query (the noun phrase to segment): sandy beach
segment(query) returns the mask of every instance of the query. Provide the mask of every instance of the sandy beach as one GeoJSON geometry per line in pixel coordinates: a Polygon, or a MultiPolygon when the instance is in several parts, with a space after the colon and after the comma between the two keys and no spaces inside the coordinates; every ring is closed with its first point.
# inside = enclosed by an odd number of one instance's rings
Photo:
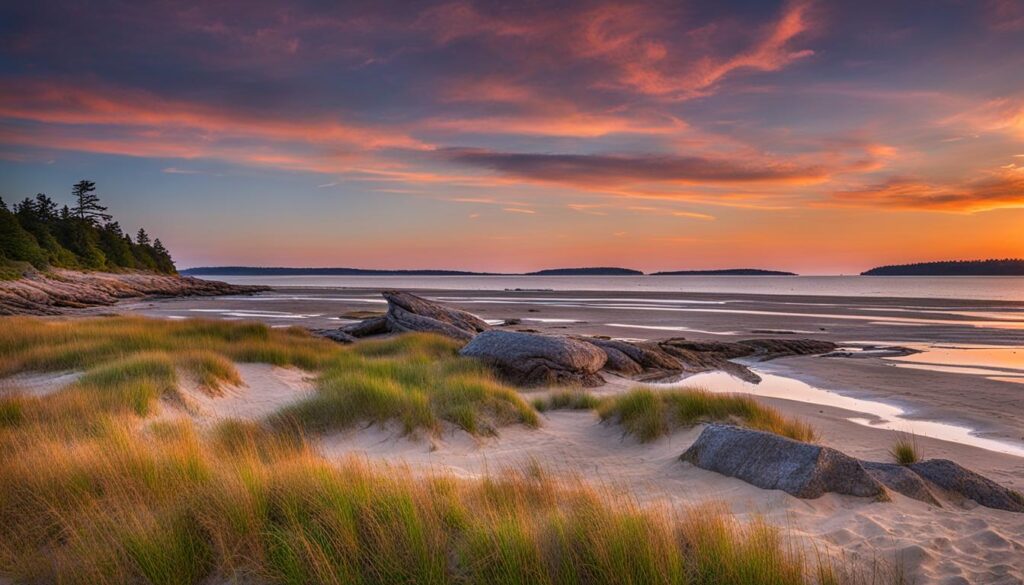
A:
{"type": "MultiPolygon", "coordinates": [[[[466,311],[509,329],[571,335],[600,335],[629,339],[685,338],[712,340],[797,336],[833,341],[841,346],[841,356],[787,358],[751,365],[766,380],[747,389],[756,399],[809,422],[818,430],[821,443],[867,460],[886,461],[897,432],[913,432],[924,457],[954,459],[1010,488],[1024,490],[1024,407],[1018,398],[1024,379],[1019,357],[1024,336],[1024,303],[933,299],[809,297],[727,294],[429,290],[416,293],[466,311]],[[906,357],[879,348],[905,346],[920,352],[906,357]]],[[[940,508],[895,494],[888,504],[832,494],[813,500],[802,500],[678,462],[678,456],[701,434],[698,426],[646,445],[623,435],[618,427],[600,424],[592,412],[556,412],[545,415],[542,428],[506,427],[494,438],[476,439],[455,430],[435,439],[409,438],[390,426],[353,429],[321,438],[321,450],[335,459],[356,455],[430,472],[444,471],[467,477],[536,462],[559,474],[581,478],[646,501],[686,506],[708,501],[724,501],[738,516],[764,515],[774,523],[788,527],[810,547],[853,559],[892,563],[915,583],[1021,583],[1024,578],[1024,525],[1017,514],[946,499],[940,508]]],[[[335,327],[385,308],[377,289],[278,288],[255,296],[156,300],[118,304],[113,311],[175,320],[194,318],[264,321],[272,326],[335,327]]],[[[596,395],[618,394],[638,384],[606,375],[607,384],[593,390],[596,395]]],[[[722,374],[703,374],[677,383],[721,390],[722,374]]]]}

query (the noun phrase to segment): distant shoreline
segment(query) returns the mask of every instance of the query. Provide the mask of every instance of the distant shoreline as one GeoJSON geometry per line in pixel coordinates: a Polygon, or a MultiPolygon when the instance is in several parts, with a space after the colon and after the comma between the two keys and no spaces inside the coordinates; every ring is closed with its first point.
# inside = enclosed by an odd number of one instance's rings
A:
{"type": "Polygon", "coordinates": [[[198,267],[181,270],[181,274],[192,276],[439,276],[467,277],[476,276],[498,277],[592,276],[799,276],[790,272],[755,269],[733,269],[678,271],[666,271],[647,274],[637,270],[615,267],[558,268],[521,273],[507,273],[430,269],[364,269],[335,267],[319,268],[269,267],[227,266],[223,267],[198,267]]]}

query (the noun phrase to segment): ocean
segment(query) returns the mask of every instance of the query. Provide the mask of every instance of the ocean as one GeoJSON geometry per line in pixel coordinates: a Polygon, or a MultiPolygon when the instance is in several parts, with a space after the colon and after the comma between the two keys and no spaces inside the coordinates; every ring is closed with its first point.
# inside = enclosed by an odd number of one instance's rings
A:
{"type": "Polygon", "coordinates": [[[520,289],[525,290],[707,293],[851,297],[877,297],[1006,301],[1024,302],[1024,277],[896,277],[828,276],[747,277],[737,276],[229,276],[205,275],[201,278],[240,284],[263,284],[275,287],[299,287],[495,291],[520,289]]]}

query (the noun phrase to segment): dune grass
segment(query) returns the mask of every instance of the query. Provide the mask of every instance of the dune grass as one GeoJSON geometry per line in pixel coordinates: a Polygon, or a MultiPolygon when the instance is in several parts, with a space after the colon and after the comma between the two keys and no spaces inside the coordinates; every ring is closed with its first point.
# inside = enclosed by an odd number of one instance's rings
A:
{"type": "Polygon", "coordinates": [[[540,412],[544,412],[552,410],[593,410],[598,408],[602,400],[586,391],[575,390],[566,390],[554,391],[547,396],[536,398],[530,402],[536,410],[540,412]]]}
{"type": "MultiPolygon", "coordinates": [[[[113,318],[69,321],[0,320],[0,372],[82,370],[85,374],[69,388],[48,396],[4,396],[0,400],[0,578],[20,583],[184,585],[217,582],[283,584],[317,583],[558,584],[648,583],[801,585],[836,580],[828,563],[808,559],[782,532],[762,522],[740,523],[718,508],[686,510],[645,506],[576,482],[554,479],[537,466],[471,481],[445,476],[418,476],[403,468],[375,466],[356,458],[339,464],[326,461],[306,441],[304,431],[333,428],[362,420],[398,420],[409,429],[432,429],[446,420],[473,432],[487,432],[505,420],[530,423],[536,412],[473,362],[458,359],[452,342],[432,336],[408,336],[344,348],[294,330],[272,330],[256,325],[113,318]],[[188,419],[143,422],[160,399],[176,398],[178,375],[194,376],[212,393],[238,380],[233,362],[247,360],[302,367],[320,372],[320,392],[270,421],[228,420],[201,429],[188,419]]],[[[555,405],[591,404],[589,397],[552,398],[555,405]]]]}
{"type": "Polygon", "coordinates": [[[373,466],[360,459],[328,464],[303,443],[252,422],[230,420],[202,433],[188,421],[153,424],[143,431],[128,415],[103,416],[90,434],[68,443],[36,424],[2,436],[6,456],[0,462],[0,575],[25,583],[145,583],[174,585],[211,582],[298,583],[641,583],[810,584],[818,570],[779,531],[763,523],[741,524],[719,509],[704,508],[680,512],[665,508],[645,508],[575,482],[561,482],[539,472],[506,471],[475,482],[442,476],[415,476],[403,468],[373,466]]]}
{"type": "Polygon", "coordinates": [[[612,420],[621,425],[626,433],[636,436],[641,442],[650,442],[679,428],[706,422],[730,422],[754,429],[770,432],[804,442],[814,442],[815,436],[813,428],[808,424],[793,418],[786,417],[774,409],[760,404],[747,395],[714,393],[700,389],[655,390],[641,387],[624,394],[603,399],[596,409],[602,421],[612,420]]]}
{"type": "Polygon", "coordinates": [[[897,464],[905,466],[911,465],[920,461],[920,455],[917,444],[915,435],[898,434],[889,452],[890,455],[897,464]]]}
{"type": "Polygon", "coordinates": [[[195,379],[208,394],[219,395],[224,386],[242,383],[234,362],[253,362],[295,367],[318,373],[317,394],[275,416],[274,425],[310,432],[324,432],[359,423],[397,421],[406,432],[440,432],[446,422],[475,434],[493,434],[503,425],[518,423],[534,426],[538,423],[536,411],[512,389],[499,383],[483,366],[457,356],[457,344],[440,336],[414,334],[344,347],[309,335],[303,329],[271,329],[261,324],[198,320],[168,321],[129,317],[72,320],[4,319],[0,334],[0,377],[26,371],[85,371],[83,377],[69,388],[49,398],[0,401],[0,423],[15,416],[35,418],[90,417],[90,409],[108,413],[131,412],[142,417],[152,413],[161,399],[186,402],[178,391],[181,375],[195,379]]]}

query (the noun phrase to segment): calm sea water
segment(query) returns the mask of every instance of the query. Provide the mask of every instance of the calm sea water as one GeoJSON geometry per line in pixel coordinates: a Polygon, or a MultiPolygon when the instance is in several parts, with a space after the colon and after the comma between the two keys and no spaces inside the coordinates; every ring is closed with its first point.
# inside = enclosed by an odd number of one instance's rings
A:
{"type": "Polygon", "coordinates": [[[543,277],[521,276],[204,276],[204,278],[239,284],[263,284],[275,287],[376,288],[460,290],[546,289],[564,291],[672,292],[819,296],[925,298],[1014,301],[1024,301],[1024,277],[872,277],[850,276],[746,277],[730,276],[661,276],[657,277],[615,276],[549,276],[543,277]]]}

